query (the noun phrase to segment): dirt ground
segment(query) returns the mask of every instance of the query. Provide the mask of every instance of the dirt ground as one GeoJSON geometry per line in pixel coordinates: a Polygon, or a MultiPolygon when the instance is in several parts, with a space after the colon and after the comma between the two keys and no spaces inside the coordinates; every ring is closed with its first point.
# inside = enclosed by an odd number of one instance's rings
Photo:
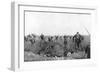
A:
{"type": "Polygon", "coordinates": [[[41,55],[37,55],[31,52],[25,52],[24,55],[24,61],[28,61],[26,62],[31,61],[42,61],[55,60],[65,60],[78,59],[83,59],[87,58],[87,56],[84,51],[82,52],[81,50],[80,52],[76,52],[72,54],[70,54],[66,57],[47,57],[44,55],[45,56],[41,55]]]}

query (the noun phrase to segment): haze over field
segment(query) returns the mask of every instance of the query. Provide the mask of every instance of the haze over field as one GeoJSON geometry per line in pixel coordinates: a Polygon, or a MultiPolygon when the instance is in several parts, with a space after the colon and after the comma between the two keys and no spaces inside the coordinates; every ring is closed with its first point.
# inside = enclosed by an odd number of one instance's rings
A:
{"type": "Polygon", "coordinates": [[[39,35],[42,33],[45,35],[65,35],[63,34],[69,35],[73,35],[77,32],[81,32],[79,33],[83,35],[88,35],[88,32],[90,33],[91,33],[90,27],[91,23],[91,15],[79,14],[71,14],[55,13],[51,13],[35,12],[26,12],[25,15],[25,35],[27,35],[33,33],[39,35]],[[86,28],[88,31],[87,33],[86,28]]]}

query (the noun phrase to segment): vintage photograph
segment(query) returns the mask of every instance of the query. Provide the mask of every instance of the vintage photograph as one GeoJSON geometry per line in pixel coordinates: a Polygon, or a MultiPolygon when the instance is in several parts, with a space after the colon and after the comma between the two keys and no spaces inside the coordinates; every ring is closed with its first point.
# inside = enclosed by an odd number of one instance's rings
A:
{"type": "Polygon", "coordinates": [[[90,59],[91,57],[91,39],[90,41],[91,33],[91,14],[89,13],[70,12],[64,12],[46,11],[28,11],[28,10],[24,12],[24,62],[42,61],[62,60],[66,60],[83,59],[90,59]]]}

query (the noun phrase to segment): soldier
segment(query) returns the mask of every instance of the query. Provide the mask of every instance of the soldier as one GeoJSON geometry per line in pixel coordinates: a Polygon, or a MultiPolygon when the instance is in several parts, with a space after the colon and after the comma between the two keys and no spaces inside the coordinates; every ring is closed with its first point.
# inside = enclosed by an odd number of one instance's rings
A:
{"type": "Polygon", "coordinates": [[[64,40],[64,56],[67,56],[68,51],[67,48],[67,36],[65,36],[67,35],[63,36],[64,40]]]}
{"type": "Polygon", "coordinates": [[[42,33],[40,36],[41,41],[40,39],[40,42],[39,47],[41,48],[38,53],[39,55],[42,51],[42,53],[46,52],[44,51],[46,47],[46,43],[44,39],[44,35],[42,33]]]}
{"type": "Polygon", "coordinates": [[[66,47],[67,43],[67,36],[64,36],[64,44],[66,47]]]}
{"type": "Polygon", "coordinates": [[[55,39],[58,40],[58,36],[55,36],[55,39]]]}
{"type": "Polygon", "coordinates": [[[85,49],[85,53],[87,54],[87,58],[90,58],[90,45],[87,45],[85,49]]]}
{"type": "Polygon", "coordinates": [[[54,42],[57,42],[58,38],[58,36],[54,36],[54,42]]]}
{"type": "Polygon", "coordinates": [[[42,33],[40,36],[41,40],[44,40],[44,35],[42,33]]]}
{"type": "Polygon", "coordinates": [[[83,38],[79,33],[78,31],[73,37],[73,41],[75,42],[75,48],[80,48],[81,40],[82,42],[83,38]]]}

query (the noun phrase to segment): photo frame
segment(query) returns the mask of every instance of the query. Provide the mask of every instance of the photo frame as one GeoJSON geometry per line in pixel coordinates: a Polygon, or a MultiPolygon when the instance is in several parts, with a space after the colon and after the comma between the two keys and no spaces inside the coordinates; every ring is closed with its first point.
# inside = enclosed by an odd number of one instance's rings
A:
{"type": "MultiPolygon", "coordinates": [[[[31,4],[27,3],[13,2],[11,5],[11,39],[12,37],[11,46],[11,69],[15,71],[22,70],[40,69],[42,69],[49,67],[47,68],[64,67],[80,66],[87,65],[91,65],[95,64],[95,60],[96,58],[95,54],[96,52],[92,43],[93,41],[93,33],[95,33],[91,30],[94,30],[94,27],[96,23],[96,9],[95,7],[83,6],[70,5],[62,6],[56,6],[50,5],[52,6],[38,5],[32,5],[34,4],[30,3],[31,4]],[[56,24],[56,23],[59,25],[61,25],[58,23],[63,23],[63,22],[67,23],[69,20],[67,22],[67,19],[73,20],[72,23],[70,23],[71,26],[71,27],[68,25],[71,29],[70,29],[69,29],[67,33],[69,32],[69,30],[71,31],[72,28],[74,27],[74,28],[78,26],[79,25],[71,25],[73,22],[79,23],[78,20],[83,19],[85,22],[85,18],[91,19],[89,27],[91,26],[90,35],[91,37],[90,42],[91,40],[90,46],[91,44],[91,57],[90,59],[86,59],[78,60],[77,59],[73,60],[65,60],[49,61],[43,61],[37,62],[39,61],[29,62],[25,62],[25,56],[24,49],[25,45],[24,40],[24,36],[29,33],[30,33],[30,31],[25,29],[29,29],[26,27],[32,24],[28,22],[31,22],[35,25],[32,19],[35,19],[32,17],[37,17],[38,19],[36,20],[38,20],[37,23],[40,22],[41,19],[39,19],[40,17],[42,18],[42,16],[46,16],[47,18],[47,20],[46,19],[42,20],[40,24],[43,26],[43,25],[44,24],[44,26],[43,28],[38,27],[41,25],[35,26],[40,28],[36,28],[40,31],[35,31],[39,33],[37,34],[43,33],[47,35],[52,35],[56,33],[55,29],[53,28],[51,29],[55,31],[54,32],[50,30],[49,32],[49,28],[53,27],[52,25],[48,24],[48,26],[46,26],[48,22],[50,23],[53,22],[56,24]],[[75,18],[72,16],[68,18],[65,17],[66,19],[66,21],[62,21],[65,19],[62,19],[64,16],[69,16],[64,14],[68,14],[74,15],[73,14],[79,15],[89,15],[89,18],[88,17],[84,17],[84,19],[81,18],[81,16],[80,17],[79,16],[77,22],[75,19],[76,19],[76,15],[75,18]],[[34,16],[35,13],[38,13],[36,14],[41,16],[34,16]],[[50,21],[54,16],[55,18],[55,19],[51,21],[50,21]],[[41,31],[45,28],[47,27],[47,29],[43,31],[41,31]],[[44,21],[49,21],[45,23],[45,24],[42,21],[44,21]],[[37,14],[40,12],[45,14],[37,14]],[[65,15],[57,15],[60,13],[65,15]],[[59,16],[62,18],[60,20],[59,16]],[[43,32],[47,30],[48,32],[43,32]],[[47,14],[44,13],[49,13],[47,14]],[[62,20],[61,22],[59,21],[62,20]],[[53,34],[50,33],[52,32],[53,34]],[[57,19],[58,17],[59,19],[57,19]],[[72,19],[73,17],[74,19],[72,19]],[[41,23],[43,23],[42,25],[41,23]],[[49,17],[51,18],[48,18],[49,17]]],[[[67,25],[65,25],[64,24],[62,28],[58,28],[57,25],[56,25],[57,31],[59,31],[56,35],[64,34],[67,32],[61,31],[65,33],[63,33],[59,32],[67,25]]],[[[74,30],[71,33],[77,32],[74,30]]],[[[80,33],[84,33],[83,31],[80,33]]],[[[68,35],[70,35],[69,33],[68,35]]]]}

